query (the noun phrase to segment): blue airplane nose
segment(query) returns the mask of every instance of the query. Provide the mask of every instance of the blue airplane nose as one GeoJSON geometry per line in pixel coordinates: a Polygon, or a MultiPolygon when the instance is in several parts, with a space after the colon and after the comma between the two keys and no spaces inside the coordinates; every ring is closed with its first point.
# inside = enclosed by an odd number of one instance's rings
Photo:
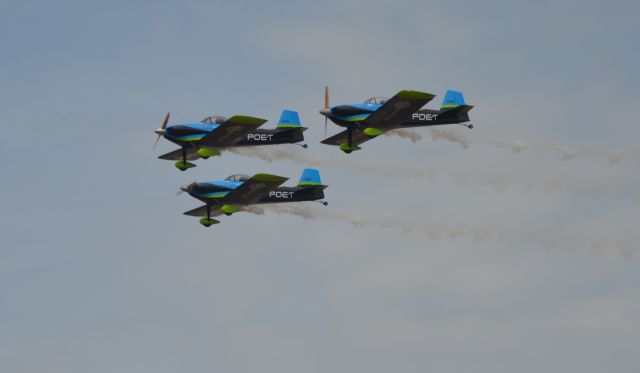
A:
{"type": "Polygon", "coordinates": [[[319,113],[322,115],[327,116],[329,116],[331,113],[331,109],[327,108],[322,108],[324,109],[320,109],[319,113]]]}

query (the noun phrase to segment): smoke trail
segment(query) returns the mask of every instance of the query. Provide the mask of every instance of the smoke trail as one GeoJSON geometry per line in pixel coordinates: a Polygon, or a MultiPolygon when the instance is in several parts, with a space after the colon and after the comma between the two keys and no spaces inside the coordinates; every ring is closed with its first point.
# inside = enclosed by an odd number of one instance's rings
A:
{"type": "Polygon", "coordinates": [[[398,216],[374,217],[356,216],[348,213],[335,211],[323,208],[314,208],[300,204],[269,204],[263,206],[258,210],[250,212],[260,215],[267,211],[279,214],[284,214],[297,216],[307,220],[322,219],[327,220],[347,222],[354,227],[362,229],[377,228],[383,228],[398,229],[402,233],[414,231],[420,232],[426,235],[429,239],[436,240],[447,237],[453,239],[462,237],[466,237],[478,242],[488,240],[492,240],[496,242],[508,242],[507,236],[504,232],[500,232],[494,227],[479,225],[474,227],[462,225],[452,226],[441,223],[426,223],[423,221],[421,225],[401,220],[398,216]]]}
{"type": "MultiPolygon", "coordinates": [[[[464,147],[466,150],[473,142],[468,138],[451,130],[436,128],[429,128],[429,134],[432,140],[436,141],[441,140],[457,143],[464,147]]],[[[420,133],[410,129],[393,129],[393,130],[386,132],[385,135],[390,136],[397,136],[397,137],[410,139],[414,143],[421,141],[423,137],[420,133]]]]}
{"type": "MultiPolygon", "coordinates": [[[[444,129],[430,128],[429,132],[431,139],[435,141],[442,140],[448,141],[460,144],[466,149],[473,142],[469,139],[453,131],[444,129]]],[[[422,140],[422,135],[414,130],[406,129],[392,129],[384,134],[388,136],[395,136],[409,139],[413,143],[415,143],[422,140]]]]}
{"type": "Polygon", "coordinates": [[[488,242],[507,245],[513,247],[517,244],[534,244],[546,248],[552,248],[559,247],[584,249],[592,251],[615,250],[624,255],[632,255],[634,250],[633,242],[637,242],[640,237],[634,236],[631,230],[610,234],[599,234],[595,231],[588,234],[581,233],[575,234],[570,233],[531,232],[526,229],[524,233],[515,229],[502,228],[486,224],[448,224],[441,221],[431,222],[421,219],[419,223],[405,220],[395,215],[383,217],[358,216],[348,213],[322,208],[314,208],[300,204],[267,204],[260,207],[253,206],[247,211],[262,216],[266,211],[278,214],[283,214],[297,216],[307,220],[321,219],[325,220],[346,222],[359,229],[396,229],[402,233],[415,232],[422,234],[430,240],[451,239],[467,239],[475,243],[488,242]]]}
{"type": "Polygon", "coordinates": [[[463,148],[467,148],[471,145],[472,141],[469,139],[459,134],[454,131],[446,129],[430,128],[429,131],[431,138],[435,141],[440,140],[444,140],[460,144],[463,148]]]}
{"type": "Polygon", "coordinates": [[[405,138],[409,139],[412,143],[416,143],[422,139],[422,135],[421,134],[414,131],[403,129],[395,129],[385,133],[385,135],[390,136],[396,136],[401,138],[405,138]]]}
{"type": "MultiPolygon", "coordinates": [[[[531,149],[536,151],[540,154],[550,151],[560,153],[566,161],[572,159],[579,155],[584,156],[591,156],[605,158],[609,165],[614,165],[623,159],[623,153],[600,149],[588,148],[580,150],[575,150],[563,145],[546,143],[532,144],[527,144],[522,141],[517,139],[511,140],[486,140],[484,142],[500,148],[507,148],[511,150],[514,155],[527,149],[531,149]]],[[[437,141],[442,140],[460,144],[463,148],[467,149],[475,142],[470,139],[452,130],[437,128],[429,128],[429,133],[432,140],[437,141]]],[[[413,143],[421,141],[423,137],[420,133],[413,130],[403,129],[394,129],[384,134],[408,139],[413,143]]]]}
{"type": "Polygon", "coordinates": [[[582,150],[583,155],[598,156],[607,158],[609,165],[614,165],[619,162],[623,158],[623,154],[619,152],[612,152],[599,149],[587,148],[582,150]]]}
{"type": "Polygon", "coordinates": [[[375,162],[359,161],[351,158],[316,155],[312,156],[308,153],[295,146],[279,146],[268,148],[262,147],[230,148],[226,150],[236,154],[251,157],[256,157],[268,163],[278,160],[288,160],[303,166],[335,166],[355,170],[367,174],[379,172],[391,177],[416,178],[424,178],[431,180],[441,177],[445,177],[462,186],[473,185],[487,185],[499,189],[507,187],[517,187],[525,190],[538,189],[548,192],[563,190],[577,193],[598,194],[610,191],[612,187],[620,185],[620,181],[616,179],[598,177],[594,174],[585,175],[580,179],[575,179],[577,175],[566,174],[548,175],[537,175],[526,172],[518,173],[509,170],[503,171],[492,167],[484,169],[475,168],[467,170],[453,168],[435,163],[418,167],[405,163],[391,162],[387,160],[379,160],[375,162]]]}
{"type": "Polygon", "coordinates": [[[546,144],[538,144],[540,145],[529,146],[533,149],[537,150],[541,155],[545,150],[549,150],[559,152],[563,156],[565,160],[574,159],[577,153],[576,151],[563,146],[558,145],[546,144]]]}
{"type": "Polygon", "coordinates": [[[490,143],[500,148],[508,148],[514,153],[512,154],[516,154],[526,149],[528,146],[521,141],[516,139],[512,140],[506,141],[490,141],[490,143]]]}

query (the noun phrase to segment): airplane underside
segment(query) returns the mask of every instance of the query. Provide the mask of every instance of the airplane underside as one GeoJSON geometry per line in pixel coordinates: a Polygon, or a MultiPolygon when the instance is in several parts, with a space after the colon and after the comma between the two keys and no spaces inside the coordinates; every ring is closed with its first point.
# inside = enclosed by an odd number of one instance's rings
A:
{"type": "Polygon", "coordinates": [[[191,162],[200,159],[208,159],[208,158],[221,155],[221,152],[229,148],[238,147],[245,147],[271,145],[292,144],[307,148],[307,144],[297,144],[304,141],[303,133],[306,128],[301,128],[297,129],[275,130],[259,130],[248,134],[242,140],[232,144],[225,144],[217,146],[208,146],[199,142],[182,142],[170,139],[170,141],[181,147],[180,148],[166,154],[159,156],[160,159],[176,161],[175,165],[179,170],[184,171],[190,168],[196,167],[196,164],[191,162]]]}

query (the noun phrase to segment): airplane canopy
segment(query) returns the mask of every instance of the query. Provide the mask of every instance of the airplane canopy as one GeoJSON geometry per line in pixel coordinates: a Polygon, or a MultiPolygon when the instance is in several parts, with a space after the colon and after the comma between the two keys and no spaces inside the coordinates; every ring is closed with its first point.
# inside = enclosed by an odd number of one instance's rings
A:
{"type": "Polygon", "coordinates": [[[215,124],[213,123],[221,124],[223,123],[228,119],[222,116],[210,116],[205,118],[201,121],[201,123],[206,124],[215,124]]]}
{"type": "Polygon", "coordinates": [[[389,99],[386,97],[373,97],[365,101],[365,104],[374,105],[380,105],[385,103],[389,99]]]}
{"type": "Polygon", "coordinates": [[[250,176],[243,174],[236,174],[229,176],[223,180],[228,181],[242,182],[246,181],[250,179],[250,176]]]}

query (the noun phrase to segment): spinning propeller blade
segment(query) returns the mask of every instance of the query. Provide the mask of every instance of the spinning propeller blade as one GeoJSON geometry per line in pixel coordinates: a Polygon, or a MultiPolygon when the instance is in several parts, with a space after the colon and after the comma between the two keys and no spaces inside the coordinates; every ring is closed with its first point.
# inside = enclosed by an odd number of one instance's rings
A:
{"type": "MultiPolygon", "coordinates": [[[[160,129],[163,131],[165,130],[168,123],[170,117],[170,113],[168,112],[166,116],[160,129]]],[[[158,133],[158,136],[154,144],[154,150],[158,142],[162,135],[161,133],[158,133]]]]}
{"type": "MultiPolygon", "coordinates": [[[[329,109],[330,105],[329,94],[328,87],[329,86],[325,85],[324,94],[324,107],[325,109],[329,109]]],[[[324,134],[325,138],[327,134],[327,128],[328,118],[326,115],[325,118],[324,134]]]]}
{"type": "Polygon", "coordinates": [[[329,108],[330,105],[329,96],[328,86],[325,85],[324,94],[324,108],[329,108]]]}

